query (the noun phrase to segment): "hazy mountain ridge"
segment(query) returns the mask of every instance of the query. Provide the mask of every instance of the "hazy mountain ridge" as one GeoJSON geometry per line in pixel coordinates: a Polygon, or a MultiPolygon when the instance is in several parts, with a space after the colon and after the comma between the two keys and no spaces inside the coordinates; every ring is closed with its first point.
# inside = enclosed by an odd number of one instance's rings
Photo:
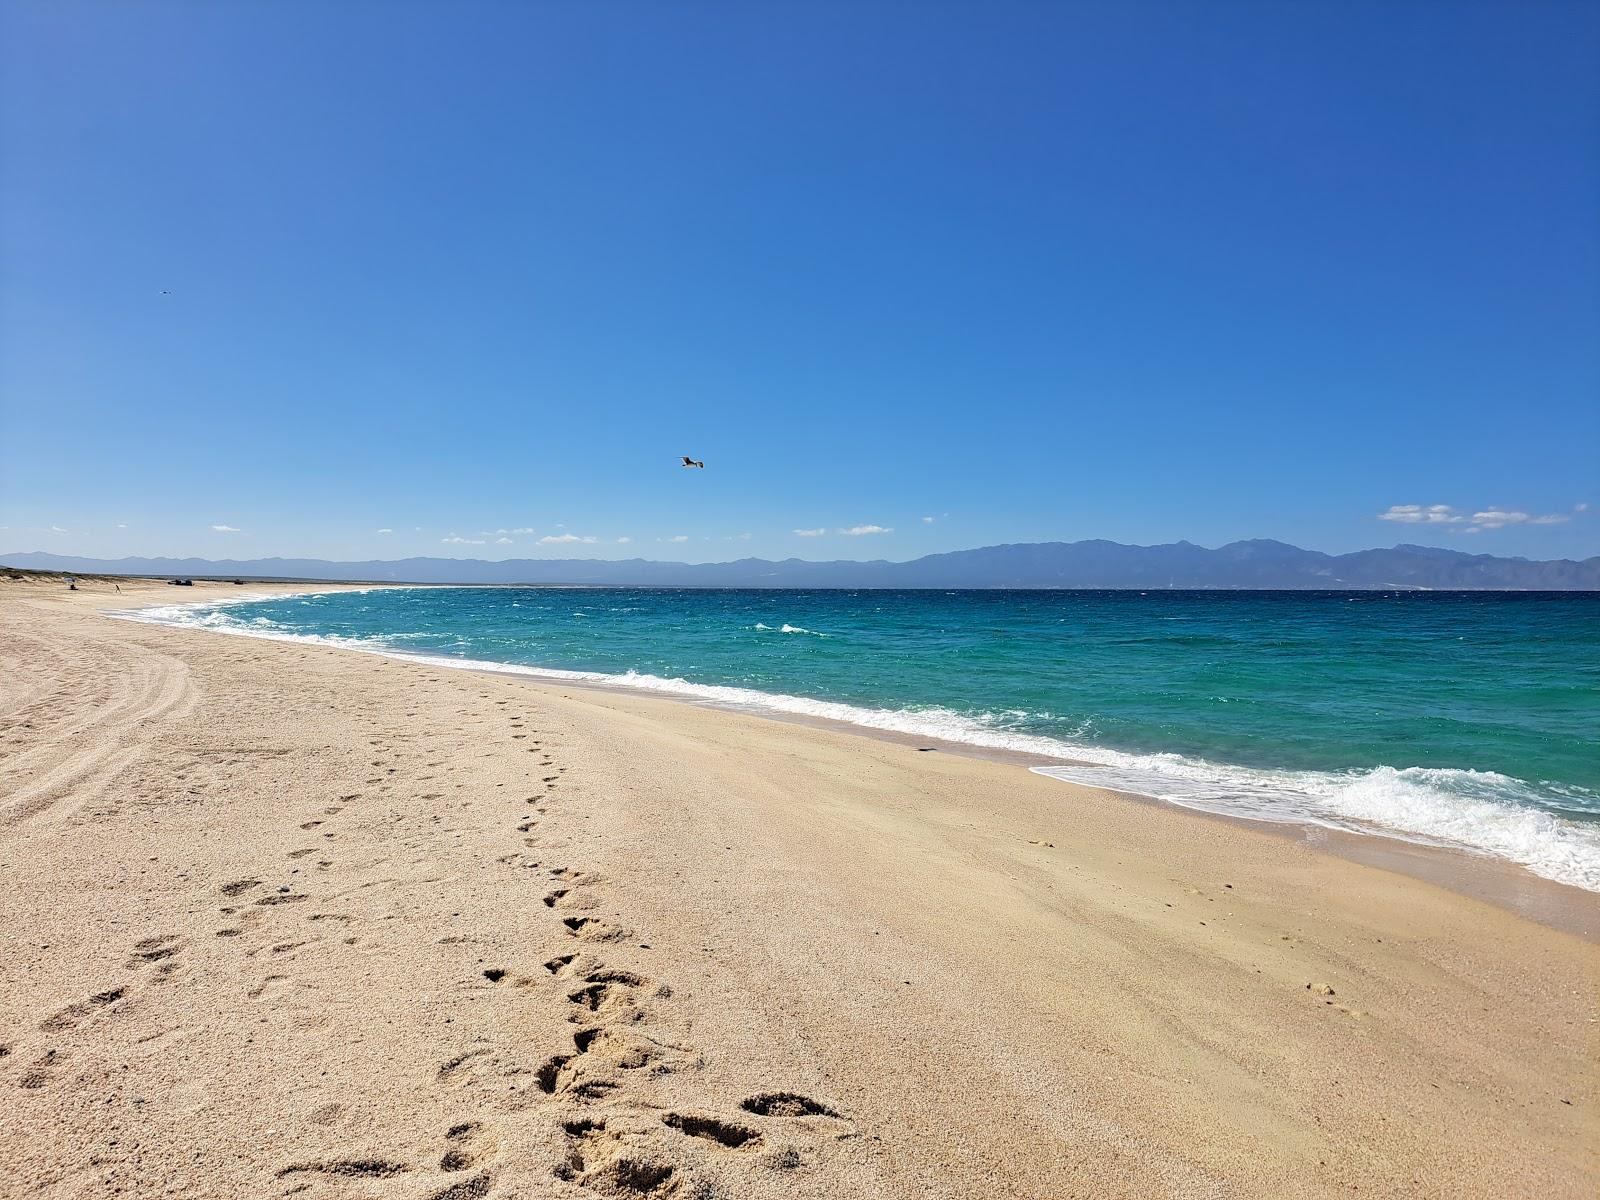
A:
{"type": "Polygon", "coordinates": [[[1209,549],[1184,541],[1158,546],[1131,546],[1104,540],[1011,544],[935,554],[904,562],[839,560],[827,561],[744,559],[720,563],[688,564],[648,560],[516,559],[497,561],[424,557],[347,562],[278,558],[235,560],[148,558],[99,559],[34,552],[0,556],[0,564],[26,568],[158,576],[208,576],[478,584],[507,583],[637,586],[879,588],[1336,589],[1600,590],[1600,559],[1539,561],[1411,545],[1330,555],[1266,539],[1251,539],[1209,549]]]}

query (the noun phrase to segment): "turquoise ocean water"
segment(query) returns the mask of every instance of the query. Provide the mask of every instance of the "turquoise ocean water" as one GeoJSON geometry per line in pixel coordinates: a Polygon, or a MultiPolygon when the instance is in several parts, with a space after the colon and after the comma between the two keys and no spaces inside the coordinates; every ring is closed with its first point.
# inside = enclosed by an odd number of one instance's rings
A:
{"type": "Polygon", "coordinates": [[[1553,879],[1600,891],[1600,594],[1411,593],[719,591],[640,589],[426,588],[317,595],[145,609],[125,615],[146,621],[295,640],[613,684],[743,708],[803,714],[987,747],[1035,751],[1065,760],[1046,773],[1262,820],[1314,823],[1452,845],[1511,860],[1553,879]]]}

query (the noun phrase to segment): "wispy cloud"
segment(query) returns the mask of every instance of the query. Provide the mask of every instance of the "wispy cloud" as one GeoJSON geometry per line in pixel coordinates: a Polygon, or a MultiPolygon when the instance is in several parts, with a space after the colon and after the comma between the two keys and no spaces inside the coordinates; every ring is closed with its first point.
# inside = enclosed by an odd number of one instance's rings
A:
{"type": "Polygon", "coordinates": [[[485,544],[483,539],[466,538],[453,534],[441,539],[441,544],[466,545],[481,545],[485,544]]]}
{"type": "Polygon", "coordinates": [[[934,524],[936,519],[933,515],[925,515],[920,518],[922,523],[927,524],[934,524]]]}
{"type": "Polygon", "coordinates": [[[513,544],[513,538],[503,536],[495,538],[495,544],[500,545],[508,545],[513,544]]]}
{"type": "Polygon", "coordinates": [[[1409,504],[1405,505],[1393,505],[1386,511],[1377,515],[1379,520],[1412,524],[1451,524],[1460,523],[1466,519],[1451,506],[1440,504],[1427,506],[1409,504]]]}
{"type": "MultiPolygon", "coordinates": [[[[49,528],[49,532],[55,534],[65,534],[70,531],[58,526],[53,525],[49,528]]],[[[213,528],[219,528],[214,526],[213,528]]]]}
{"type": "Polygon", "coordinates": [[[226,524],[214,524],[210,526],[212,531],[220,533],[237,533],[242,531],[238,527],[234,527],[226,524]]]}
{"type": "Polygon", "coordinates": [[[1524,524],[1549,525],[1563,523],[1569,520],[1570,516],[1564,513],[1533,515],[1525,512],[1493,509],[1474,513],[1471,519],[1475,526],[1490,530],[1502,528],[1508,525],[1524,524]]]}
{"type": "Polygon", "coordinates": [[[687,535],[680,535],[682,534],[669,537],[665,540],[672,543],[686,543],[689,539],[687,535]]]}
{"type": "Polygon", "coordinates": [[[801,529],[797,528],[792,531],[796,536],[809,538],[825,536],[826,532],[826,528],[806,529],[801,529]]]}
{"type": "Polygon", "coordinates": [[[381,528],[375,531],[380,535],[389,535],[393,533],[393,530],[389,528],[381,528]]]}
{"type": "Polygon", "coordinates": [[[894,532],[892,528],[871,524],[865,524],[837,530],[839,534],[847,536],[861,536],[887,534],[894,532]]]}
{"type": "MultiPolygon", "coordinates": [[[[1525,511],[1494,507],[1467,513],[1445,504],[1423,505],[1393,505],[1378,516],[1379,520],[1408,524],[1444,525],[1463,527],[1452,531],[1468,534],[1501,529],[1513,525],[1548,525],[1564,523],[1572,518],[1569,513],[1532,514],[1525,511]]],[[[1574,507],[1575,512],[1585,511],[1586,504],[1574,507]]]]}
{"type": "Polygon", "coordinates": [[[615,540],[617,544],[628,544],[632,542],[632,538],[628,536],[618,536],[615,540]]]}
{"type": "Polygon", "coordinates": [[[546,545],[574,544],[578,543],[587,544],[597,543],[598,538],[591,536],[581,536],[567,533],[559,535],[547,535],[538,539],[539,544],[546,545]]]}

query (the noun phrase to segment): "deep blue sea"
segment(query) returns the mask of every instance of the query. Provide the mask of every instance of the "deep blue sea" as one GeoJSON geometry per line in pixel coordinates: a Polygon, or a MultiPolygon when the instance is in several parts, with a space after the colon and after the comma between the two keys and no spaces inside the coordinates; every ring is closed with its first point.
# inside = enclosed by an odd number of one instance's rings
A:
{"type": "Polygon", "coordinates": [[[168,606],[125,615],[239,634],[321,642],[386,653],[602,682],[743,708],[804,714],[986,747],[1035,751],[1063,760],[1049,774],[1262,820],[1314,823],[1449,844],[1518,862],[1547,877],[1600,891],[1600,594],[666,590],[652,589],[419,588],[168,606]]]}

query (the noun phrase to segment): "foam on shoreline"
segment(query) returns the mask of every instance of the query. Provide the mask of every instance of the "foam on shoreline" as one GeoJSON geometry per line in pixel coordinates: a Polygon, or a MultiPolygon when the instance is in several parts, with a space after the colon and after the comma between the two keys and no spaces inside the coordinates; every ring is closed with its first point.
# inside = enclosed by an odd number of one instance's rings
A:
{"type": "MultiPolygon", "coordinates": [[[[337,648],[439,666],[641,691],[745,712],[789,715],[994,750],[1026,753],[1065,761],[1031,770],[1058,780],[1141,795],[1198,810],[1271,823],[1313,825],[1457,849],[1514,862],[1547,879],[1600,892],[1600,828],[1561,818],[1537,806],[1533,789],[1523,781],[1492,772],[1457,769],[1383,766],[1340,772],[1250,768],[1174,754],[1138,754],[1005,728],[1003,714],[966,714],[935,705],[884,709],[635,672],[586,672],[406,650],[404,633],[365,638],[299,633],[265,617],[248,618],[235,610],[254,601],[287,598],[281,593],[268,598],[257,594],[108,612],[109,616],[141,622],[337,648]]],[[[811,632],[786,625],[783,632],[811,632]]]]}

